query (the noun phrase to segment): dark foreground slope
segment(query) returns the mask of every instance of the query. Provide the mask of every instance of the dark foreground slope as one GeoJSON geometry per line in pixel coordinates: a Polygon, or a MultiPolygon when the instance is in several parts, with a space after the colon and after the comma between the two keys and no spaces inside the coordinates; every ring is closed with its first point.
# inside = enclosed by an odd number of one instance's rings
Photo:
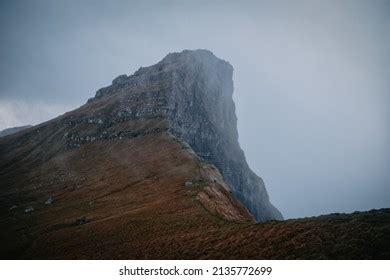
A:
{"type": "MultiPolygon", "coordinates": [[[[390,258],[390,210],[386,209],[346,215],[331,215],[305,219],[256,223],[254,217],[236,197],[225,177],[215,165],[215,154],[197,154],[196,149],[215,147],[208,141],[224,134],[222,130],[215,133],[196,132],[202,141],[182,141],[194,132],[186,133],[189,121],[180,117],[187,110],[173,108],[174,115],[167,115],[173,103],[167,102],[166,95],[184,84],[172,84],[169,74],[166,80],[162,71],[158,79],[152,75],[121,78],[106,92],[80,108],[48,122],[1,138],[0,145],[0,252],[1,258],[44,259],[99,259],[168,258],[188,259],[307,258],[390,258]]],[[[228,168],[242,162],[228,157],[230,163],[222,166],[225,174],[236,183],[246,176],[251,176],[265,205],[254,208],[259,213],[270,215],[279,213],[269,203],[262,181],[244,165],[241,173],[228,168]]],[[[225,149],[236,140],[233,134],[232,143],[216,143],[223,156],[227,156],[225,149]]],[[[204,113],[200,118],[217,117],[219,113],[204,113]]],[[[197,81],[191,88],[198,89],[202,87],[197,81]]],[[[169,70],[175,65],[169,63],[163,65],[169,70]]],[[[147,74],[151,68],[140,71],[147,74]]],[[[189,118],[195,121],[200,116],[189,118]]],[[[211,88],[217,94],[218,88],[211,88]]],[[[207,100],[202,99],[196,106],[207,100]]]]}

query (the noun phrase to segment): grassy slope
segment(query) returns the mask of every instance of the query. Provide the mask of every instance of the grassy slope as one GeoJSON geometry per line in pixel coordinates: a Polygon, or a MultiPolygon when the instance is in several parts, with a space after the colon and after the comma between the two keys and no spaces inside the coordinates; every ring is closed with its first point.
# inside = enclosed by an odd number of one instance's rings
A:
{"type": "Polygon", "coordinates": [[[60,151],[54,156],[44,160],[39,157],[44,151],[31,152],[23,157],[17,153],[5,154],[4,158],[8,165],[4,165],[0,177],[1,187],[0,204],[1,238],[0,245],[2,258],[67,258],[83,259],[182,258],[186,259],[219,258],[245,259],[250,258],[390,258],[390,210],[375,211],[348,215],[331,215],[314,218],[261,223],[229,221],[207,211],[196,198],[197,193],[203,188],[201,184],[192,188],[184,187],[184,181],[201,181],[201,168],[205,164],[196,160],[185,148],[166,133],[123,140],[99,141],[83,145],[79,148],[60,151]],[[77,225],[76,220],[84,215],[89,222],[83,225],[77,225]],[[50,206],[44,203],[51,195],[56,200],[50,206]],[[35,210],[29,213],[23,213],[26,206],[33,206],[35,210]],[[17,209],[9,210],[12,205],[18,205],[17,209]]]}

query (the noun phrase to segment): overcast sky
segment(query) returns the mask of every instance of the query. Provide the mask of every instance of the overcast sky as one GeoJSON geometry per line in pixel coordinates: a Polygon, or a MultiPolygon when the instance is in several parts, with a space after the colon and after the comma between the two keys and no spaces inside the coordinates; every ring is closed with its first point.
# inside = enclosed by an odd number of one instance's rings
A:
{"type": "Polygon", "coordinates": [[[390,1],[135,1],[0,1],[0,130],[8,127],[42,122],[81,105],[101,87],[110,84],[112,79],[123,73],[130,74],[140,67],[156,63],[168,53],[188,49],[208,49],[234,66],[235,99],[237,110],[240,141],[252,169],[264,179],[272,201],[287,218],[309,216],[334,212],[350,212],[390,206],[390,1]]]}

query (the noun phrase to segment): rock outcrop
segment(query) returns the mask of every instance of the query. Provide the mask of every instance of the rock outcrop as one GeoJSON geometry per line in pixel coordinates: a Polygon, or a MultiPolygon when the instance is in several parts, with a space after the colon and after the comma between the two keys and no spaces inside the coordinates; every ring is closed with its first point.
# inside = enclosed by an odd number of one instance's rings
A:
{"type": "MultiPolygon", "coordinates": [[[[283,219],[281,213],[271,204],[262,179],[250,170],[243,152],[238,143],[237,119],[235,113],[235,105],[232,98],[233,90],[233,67],[227,62],[218,58],[208,50],[198,50],[192,51],[186,50],[180,53],[172,53],[168,55],[161,61],[153,66],[141,68],[131,76],[121,75],[113,80],[112,85],[98,90],[95,97],[89,100],[89,103],[111,95],[133,92],[126,100],[112,111],[110,119],[90,117],[87,121],[93,123],[103,123],[110,126],[116,123],[143,118],[162,118],[168,121],[166,129],[179,139],[189,145],[199,157],[212,163],[217,167],[230,187],[235,197],[242,201],[258,221],[283,219]]],[[[90,140],[108,137],[124,137],[130,135],[121,131],[117,131],[110,136],[102,134],[98,135],[87,135],[83,140],[90,140]]],[[[72,135],[77,141],[71,145],[79,145],[79,135],[72,135]]],[[[131,131],[131,135],[137,135],[138,131],[131,131]]]]}

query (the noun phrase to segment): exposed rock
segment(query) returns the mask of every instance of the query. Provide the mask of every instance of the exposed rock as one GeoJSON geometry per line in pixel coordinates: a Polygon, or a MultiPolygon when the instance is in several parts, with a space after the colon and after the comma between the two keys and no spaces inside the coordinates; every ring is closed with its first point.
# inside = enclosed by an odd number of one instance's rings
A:
{"type": "MultiPolygon", "coordinates": [[[[110,118],[104,120],[106,130],[93,135],[80,136],[76,130],[68,135],[68,146],[76,148],[87,141],[120,139],[153,133],[160,133],[165,130],[160,128],[150,131],[108,131],[109,128],[119,123],[141,119],[156,118],[162,118],[168,121],[167,130],[184,143],[183,149],[187,144],[201,158],[214,164],[220,171],[235,197],[242,201],[258,221],[283,219],[282,215],[270,202],[263,180],[250,169],[246,161],[245,156],[238,143],[237,118],[235,114],[235,105],[232,98],[233,90],[233,67],[227,62],[216,57],[210,51],[204,50],[190,51],[186,50],[180,53],[171,53],[158,63],[148,67],[143,67],[130,76],[122,75],[113,80],[112,85],[98,90],[95,97],[89,102],[114,94],[122,93],[127,95],[123,102],[112,109],[110,118]]],[[[87,122],[97,123],[91,115],[87,122]]]]}
{"type": "Polygon", "coordinates": [[[128,77],[126,77],[128,76],[124,74],[122,75],[121,75],[114,79],[112,82],[113,85],[121,85],[126,83],[128,77]]]}
{"type": "Polygon", "coordinates": [[[45,204],[52,204],[54,202],[54,198],[53,197],[49,197],[46,201],[45,204]]]}
{"type": "Polygon", "coordinates": [[[233,83],[232,78],[233,68],[228,62],[218,59],[209,51],[200,50],[195,52],[185,51],[179,54],[168,55],[162,62],[167,64],[182,60],[184,65],[172,73],[172,89],[167,96],[169,107],[168,117],[171,124],[171,132],[179,138],[190,145],[193,150],[201,157],[212,162],[219,170],[235,196],[244,203],[259,221],[274,219],[282,219],[281,213],[271,204],[262,179],[250,170],[243,153],[238,142],[237,119],[235,113],[235,106],[232,98],[233,90],[233,83]]]}
{"type": "Polygon", "coordinates": [[[82,217],[78,219],[76,219],[76,224],[79,225],[83,225],[89,222],[84,215],[83,217],[82,217]]]}
{"type": "Polygon", "coordinates": [[[236,200],[232,199],[227,190],[218,185],[211,185],[205,187],[197,194],[196,198],[211,214],[216,214],[220,217],[224,218],[228,220],[243,221],[247,220],[252,222],[254,219],[245,207],[244,207],[236,200]]]}
{"type": "Polygon", "coordinates": [[[34,211],[34,208],[31,206],[29,206],[25,208],[24,211],[26,213],[28,213],[34,211]]]}
{"type": "Polygon", "coordinates": [[[185,183],[185,187],[192,187],[193,185],[193,183],[189,181],[186,181],[185,183]]]}

